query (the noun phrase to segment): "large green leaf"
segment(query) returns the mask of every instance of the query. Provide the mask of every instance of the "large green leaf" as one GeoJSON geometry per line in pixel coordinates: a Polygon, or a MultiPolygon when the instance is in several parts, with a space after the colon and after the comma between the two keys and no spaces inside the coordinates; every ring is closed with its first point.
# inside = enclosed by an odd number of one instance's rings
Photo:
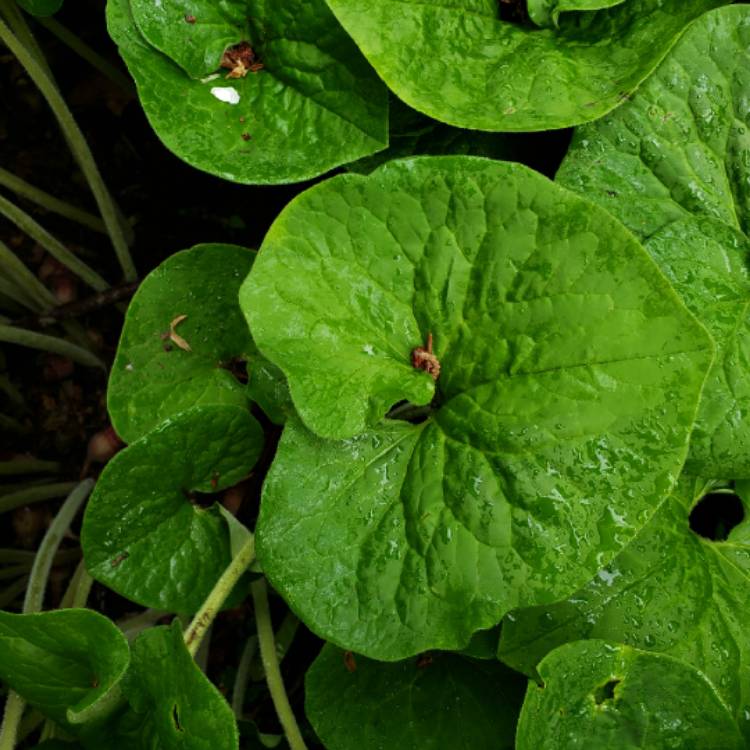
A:
{"type": "Polygon", "coordinates": [[[538,667],[544,685],[529,685],[519,721],[517,739],[517,750],[538,750],[542,748],[593,750],[608,748],[620,750],[708,750],[741,750],[745,745],[734,720],[709,681],[698,671],[672,658],[602,641],[581,641],[560,647],[546,657],[538,667]]]}
{"type": "Polygon", "coordinates": [[[337,17],[390,88],[406,103],[434,118],[456,126],[486,130],[516,131],[545,130],[594,120],[614,108],[648,76],[689,21],[726,0],[629,0],[607,10],[562,15],[557,29],[535,29],[499,19],[498,0],[443,0],[429,3],[422,0],[327,0],[337,17]]]}
{"type": "Polygon", "coordinates": [[[129,750],[151,748],[162,750],[238,750],[237,726],[231,709],[215,686],[205,677],[185,647],[179,623],[175,621],[172,625],[149,629],[139,636],[133,646],[131,667],[122,683],[122,690],[128,702],[118,714],[103,724],[82,727],[79,733],[85,747],[91,750],[129,750]]]}
{"type": "Polygon", "coordinates": [[[578,129],[570,151],[558,174],[557,181],[604,205],[645,241],[647,248],[668,274],[689,307],[709,329],[717,342],[718,357],[707,386],[690,452],[688,470],[707,476],[750,477],[750,358],[747,305],[750,295],[748,275],[750,200],[750,7],[737,5],[708,13],[692,26],[655,73],[629,102],[600,122],[578,129]]]}
{"type": "Polygon", "coordinates": [[[172,256],[144,279],[129,307],[111,373],[107,393],[109,413],[116,431],[124,441],[133,442],[166,419],[199,404],[230,404],[245,407],[247,400],[244,386],[231,374],[234,360],[251,360],[258,355],[237,302],[239,287],[252,265],[254,253],[239,247],[227,245],[200,245],[172,256]],[[173,329],[191,347],[188,352],[168,339],[171,322],[183,315],[187,317],[173,329]]]}
{"type": "Polygon", "coordinates": [[[398,663],[383,663],[352,655],[346,660],[342,651],[327,644],[307,673],[305,687],[307,717],[328,750],[379,750],[384,747],[402,750],[442,750],[455,747],[466,747],[475,750],[513,750],[515,728],[527,680],[496,662],[480,662],[448,653],[437,653],[398,663]]]}
{"type": "Polygon", "coordinates": [[[283,183],[307,179],[387,147],[387,91],[322,0],[289,0],[282,4],[257,0],[227,0],[220,4],[207,0],[163,0],[158,3],[141,0],[109,0],[107,6],[108,28],[138,86],[139,96],[150,122],[166,146],[191,165],[230,180],[245,183],[283,183]],[[224,80],[225,70],[219,68],[221,48],[228,41],[249,41],[265,67],[238,79],[224,80]],[[135,22],[133,12],[137,17],[149,43],[135,22]],[[189,76],[185,67],[198,77],[189,76]]]}
{"type": "MultiPolygon", "coordinates": [[[[622,642],[644,649],[667,653],[698,668],[712,681],[725,703],[730,706],[746,736],[750,738],[750,635],[747,624],[750,620],[750,538],[742,535],[749,524],[735,529],[726,541],[709,541],[692,532],[687,522],[690,509],[703,493],[704,484],[684,478],[675,494],[665,503],[638,537],[590,582],[561,603],[509,613],[503,624],[499,655],[508,664],[532,676],[539,660],[560,644],[585,638],[598,638],[622,642]]],[[[745,501],[746,516],[750,517],[750,503],[745,501]]]]}
{"type": "Polygon", "coordinates": [[[82,545],[87,568],[92,576],[124,596],[143,605],[175,612],[193,612],[197,610],[231,559],[229,530],[217,507],[205,509],[192,502],[191,492],[211,493],[233,485],[246,476],[259,456],[263,438],[262,431],[256,420],[245,410],[230,406],[197,406],[166,421],[119,453],[106,465],[87,507],[82,528],[82,545]]]}
{"type": "Polygon", "coordinates": [[[0,612],[0,680],[17,692],[29,703],[68,729],[99,714],[105,714],[112,701],[113,694],[128,667],[130,656],[127,641],[115,625],[97,612],[83,609],[67,609],[57,611],[19,615],[0,612]]]}
{"type": "Polygon", "coordinates": [[[368,176],[340,175],[301,194],[282,214],[270,230],[240,297],[260,350],[286,373],[295,407],[311,432],[295,419],[288,423],[266,483],[258,526],[258,552],[265,572],[306,623],[328,640],[376,658],[393,660],[430,648],[462,648],[475,630],[491,627],[513,606],[551,601],[581,585],[630,540],[668,494],[683,462],[702,384],[711,359],[711,343],[639,244],[609,215],[522,166],[469,157],[443,157],[395,161],[368,176]],[[438,381],[411,366],[411,353],[431,332],[442,367],[438,381]],[[402,399],[431,406],[429,419],[417,424],[382,417],[402,399]]]}

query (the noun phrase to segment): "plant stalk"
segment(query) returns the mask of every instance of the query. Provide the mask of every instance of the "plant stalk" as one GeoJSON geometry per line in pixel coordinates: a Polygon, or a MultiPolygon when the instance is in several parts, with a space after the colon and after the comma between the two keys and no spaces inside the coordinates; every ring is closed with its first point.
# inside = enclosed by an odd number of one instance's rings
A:
{"type": "Polygon", "coordinates": [[[185,632],[184,641],[190,653],[194,658],[202,640],[236,583],[244,573],[255,557],[255,549],[254,536],[251,533],[219,579],[185,632]]]}
{"type": "Polygon", "coordinates": [[[133,281],[138,277],[114,202],[103,180],[87,142],[58,89],[43,67],[31,52],[27,50],[7,25],[0,19],[0,39],[17,58],[46,100],[53,112],[85,176],[97,203],[126,280],[133,281]]]}
{"type": "Polygon", "coordinates": [[[86,366],[107,370],[105,363],[98,357],[91,352],[66,340],[60,338],[38,333],[17,327],[0,324],[0,342],[11,343],[42,350],[68,357],[72,360],[86,366]]]}
{"type": "Polygon", "coordinates": [[[251,590],[255,609],[255,613],[259,643],[267,683],[276,712],[284,731],[291,750],[307,750],[298,725],[287,696],[281,673],[277,656],[271,619],[266,582],[263,577],[251,583],[251,590]]]}
{"type": "Polygon", "coordinates": [[[58,498],[66,495],[76,487],[76,482],[63,482],[29,487],[28,489],[10,493],[0,497],[0,513],[4,513],[19,507],[58,498]]]}
{"type": "Polygon", "coordinates": [[[50,461],[33,458],[15,458],[15,459],[0,461],[0,477],[33,474],[42,474],[59,472],[61,468],[61,463],[54,461],[50,461]]]}
{"type": "MultiPolygon", "coordinates": [[[[64,535],[94,486],[94,481],[89,479],[79,483],[66,499],[50,526],[41,543],[34,560],[22,611],[26,614],[42,611],[44,594],[54,558],[64,535]]],[[[13,750],[24,708],[24,700],[13,691],[9,691],[2,727],[0,727],[0,750],[13,750]]]]}
{"type": "Polygon", "coordinates": [[[0,167],[0,185],[46,210],[68,219],[96,232],[106,234],[106,228],[100,218],[86,211],[64,201],[32,185],[6,169],[0,167]]]}
{"type": "Polygon", "coordinates": [[[68,268],[96,291],[103,291],[109,287],[109,283],[92,268],[67,249],[62,243],[39,224],[28,214],[3,196],[0,196],[0,214],[4,216],[35,241],[53,257],[68,268]]]}
{"type": "Polygon", "coordinates": [[[38,311],[54,307],[58,304],[55,297],[17,257],[4,243],[0,240],[0,263],[6,280],[12,280],[27,296],[34,304],[34,309],[38,311]]]}
{"type": "Polygon", "coordinates": [[[232,693],[232,700],[231,705],[235,716],[238,721],[243,718],[243,709],[247,686],[250,676],[250,667],[258,647],[258,640],[257,635],[253,635],[248,638],[243,650],[239,663],[232,693]]]}

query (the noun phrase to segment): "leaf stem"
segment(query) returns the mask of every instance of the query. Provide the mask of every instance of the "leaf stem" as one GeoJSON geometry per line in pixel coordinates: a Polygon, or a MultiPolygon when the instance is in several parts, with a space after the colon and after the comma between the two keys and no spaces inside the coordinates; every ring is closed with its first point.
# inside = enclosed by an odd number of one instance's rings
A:
{"type": "Polygon", "coordinates": [[[56,461],[51,461],[32,458],[16,458],[14,459],[0,461],[0,477],[30,474],[42,474],[59,472],[61,468],[61,464],[56,461]]]}
{"type": "Polygon", "coordinates": [[[134,84],[123,73],[71,31],[52,17],[41,17],[34,19],[78,55],[128,94],[136,96],[134,84]]]}
{"type": "Polygon", "coordinates": [[[184,640],[189,652],[194,657],[209,627],[212,623],[235,585],[255,557],[255,549],[254,536],[250,534],[217,582],[185,632],[184,640]]]}
{"type": "Polygon", "coordinates": [[[63,482],[29,487],[29,488],[10,493],[6,495],[0,496],[0,514],[13,510],[18,507],[61,497],[66,495],[76,487],[76,482],[63,482]]]}
{"type": "Polygon", "coordinates": [[[133,281],[138,277],[114,202],[103,180],[87,142],[58,89],[44,68],[31,52],[27,50],[6,24],[0,19],[0,39],[17,58],[46,100],[52,110],[87,181],[97,203],[126,280],[133,281]]]}
{"type": "Polygon", "coordinates": [[[307,750],[286,693],[277,657],[272,626],[266,583],[263,577],[250,584],[254,604],[260,650],[266,676],[266,680],[277,715],[284,731],[291,750],[307,750]]]}
{"type": "Polygon", "coordinates": [[[50,212],[71,220],[93,231],[106,234],[106,229],[100,218],[90,213],[64,201],[32,185],[6,169],[0,167],[0,185],[50,212]]]}
{"type": "Polygon", "coordinates": [[[0,241],[0,265],[6,278],[12,280],[26,295],[34,303],[34,309],[39,310],[51,308],[57,306],[57,301],[52,292],[48,290],[2,241],[0,241]]]}
{"type": "Polygon", "coordinates": [[[232,693],[232,700],[231,705],[236,718],[238,720],[242,719],[246,690],[250,675],[250,666],[257,649],[258,643],[258,639],[257,635],[252,635],[247,640],[242,653],[237,670],[232,693]]]}
{"type": "MultiPolygon", "coordinates": [[[[78,484],[65,501],[52,522],[39,547],[32,568],[22,611],[26,614],[42,611],[44,594],[54,558],[64,535],[94,486],[94,480],[88,479],[78,484]]],[[[14,750],[18,729],[24,710],[24,700],[13,691],[9,691],[2,726],[0,730],[0,750],[14,750]]]]}
{"type": "Polygon", "coordinates": [[[4,197],[0,195],[0,214],[4,216],[35,241],[53,257],[68,268],[96,291],[103,291],[109,287],[108,282],[86,263],[81,260],[23,210],[4,197]]]}
{"type": "Polygon", "coordinates": [[[0,342],[10,343],[59,354],[83,365],[107,370],[106,366],[102,360],[91,352],[64,339],[34,332],[18,327],[0,324],[0,342]]]}

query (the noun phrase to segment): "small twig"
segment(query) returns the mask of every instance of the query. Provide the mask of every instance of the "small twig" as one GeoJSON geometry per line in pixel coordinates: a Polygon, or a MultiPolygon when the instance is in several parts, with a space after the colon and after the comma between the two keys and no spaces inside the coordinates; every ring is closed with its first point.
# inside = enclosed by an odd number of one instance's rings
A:
{"type": "Polygon", "coordinates": [[[184,640],[189,652],[194,657],[206,632],[218,614],[222,606],[236,584],[255,557],[254,535],[249,534],[247,539],[219,579],[188,627],[184,634],[184,640]]]}
{"type": "Polygon", "coordinates": [[[91,352],[66,340],[60,338],[38,333],[17,327],[0,324],[0,342],[10,343],[59,354],[83,365],[106,370],[106,365],[102,360],[91,352]]]}
{"type": "Polygon", "coordinates": [[[260,578],[251,584],[260,649],[269,690],[278,717],[284,731],[291,750],[307,750],[306,746],[287,696],[278,662],[270,613],[266,583],[264,578],[260,578]]]}
{"type": "Polygon", "coordinates": [[[45,210],[76,222],[83,226],[96,232],[106,234],[106,229],[101,219],[94,215],[62,200],[32,185],[6,169],[0,167],[0,185],[10,190],[20,196],[35,203],[45,210]]]}
{"type": "Polygon", "coordinates": [[[27,316],[15,322],[17,326],[47,326],[52,325],[62,320],[83,316],[100,310],[118,303],[131,297],[139,286],[139,282],[132,282],[105,290],[95,295],[47,310],[35,316],[27,316]]]}

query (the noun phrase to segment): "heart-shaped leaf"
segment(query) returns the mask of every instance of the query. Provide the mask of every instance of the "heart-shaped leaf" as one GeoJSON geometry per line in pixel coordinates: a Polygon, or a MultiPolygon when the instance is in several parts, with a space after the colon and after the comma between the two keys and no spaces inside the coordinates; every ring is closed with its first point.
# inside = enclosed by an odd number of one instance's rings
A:
{"type": "Polygon", "coordinates": [[[475,630],[493,626],[512,606],[549,601],[583,583],[632,538],[670,491],[683,462],[702,384],[711,361],[711,342],[632,235],[606,213],[521,166],[468,157],[424,158],[394,162],[365,177],[344,174],[308,190],[291,203],[272,227],[240,297],[260,350],[286,373],[297,410],[311,432],[295,419],[288,422],[265,487],[258,527],[258,552],[264,571],[309,627],[329,640],[372,657],[393,660],[431,648],[462,648],[475,630]],[[401,400],[432,405],[421,424],[382,418],[401,400]],[[417,367],[431,332],[440,371],[437,381],[417,367]]]}
{"type": "Polygon", "coordinates": [[[158,748],[164,750],[238,750],[237,726],[231,709],[221,694],[196,665],[185,646],[179,624],[176,620],[171,627],[163,626],[147,630],[136,639],[132,649],[131,666],[123,681],[122,690],[128,702],[115,717],[103,724],[83,727],[79,734],[87,750],[132,750],[136,748],[158,748]]]}
{"type": "Polygon", "coordinates": [[[336,16],[392,91],[410,106],[438,120],[460,127],[485,130],[508,131],[548,130],[594,120],[614,108],[649,75],[688,23],[705,11],[722,4],[726,0],[629,0],[609,9],[595,12],[566,14],[560,18],[558,29],[539,29],[500,18],[504,4],[495,0],[446,0],[436,3],[419,0],[326,0],[336,16]]]}
{"type": "Polygon", "coordinates": [[[82,545],[87,568],[92,576],[124,596],[143,605],[174,612],[190,613],[197,610],[231,560],[230,533],[217,507],[205,509],[193,504],[192,492],[211,493],[233,485],[247,475],[259,456],[263,440],[262,430],[255,419],[245,410],[230,406],[197,406],[163,423],[119,453],[108,463],[87,506],[82,529],[82,545]]]}
{"type": "Polygon", "coordinates": [[[750,113],[750,7],[737,5],[710,12],[694,24],[631,101],[603,120],[577,130],[570,152],[557,175],[557,181],[604,205],[642,239],[691,309],[713,334],[717,344],[717,360],[707,385],[691,447],[688,470],[706,476],[750,477],[750,347],[747,306],[750,295],[748,275],[750,212],[750,113]]]}
{"type": "Polygon", "coordinates": [[[133,442],[162,422],[194,406],[204,404],[246,406],[248,398],[258,395],[264,407],[277,414],[284,409],[286,385],[282,378],[271,376],[276,370],[257,351],[239,307],[237,296],[242,282],[251,268],[255,253],[233,245],[205,244],[174,254],[144,279],[129,306],[108,386],[108,408],[116,433],[127,442],[133,442]],[[246,368],[252,384],[248,391],[232,371],[241,367],[246,368]]]}
{"type": "Polygon", "coordinates": [[[516,746],[519,750],[597,748],[668,750],[672,748],[720,748],[724,750],[739,750],[745,746],[734,720],[709,681],[698,671],[671,657],[644,652],[630,647],[594,640],[567,644],[550,653],[539,665],[543,686],[530,683],[519,721],[516,746]]]}
{"type": "MultiPolygon", "coordinates": [[[[533,676],[536,664],[551,650],[564,643],[590,637],[622,642],[639,648],[669,654],[697,668],[711,680],[746,736],[750,738],[750,637],[747,626],[750,616],[750,538],[742,539],[739,527],[726,541],[711,541],[695,534],[688,525],[689,511],[704,493],[704,484],[685,477],[672,497],[660,509],[638,537],[589,583],[561,603],[512,612],[504,619],[498,656],[511,666],[533,676]]],[[[746,515],[750,516],[750,504],[745,503],[746,515]]]]}
{"type": "Polygon", "coordinates": [[[496,662],[480,662],[448,653],[427,654],[399,663],[376,662],[326,645],[308,672],[305,680],[306,714],[327,750],[379,750],[383,747],[425,750],[442,750],[449,747],[470,747],[474,750],[513,750],[515,728],[527,680],[496,662]]]}
{"type": "Polygon", "coordinates": [[[112,704],[111,698],[128,667],[130,658],[127,640],[113,623],[94,611],[83,609],[67,609],[55,611],[22,615],[0,612],[0,679],[32,705],[62,726],[69,729],[104,713],[112,704]]]}
{"type": "Polygon", "coordinates": [[[107,4],[108,28],[136,82],[141,102],[155,131],[169,149],[195,167],[236,182],[257,184],[293,182],[314,177],[335,167],[387,147],[387,91],[322,0],[289,0],[282,4],[245,0],[227,0],[218,5],[210,0],[109,0],[107,4]],[[247,43],[243,58],[249,65],[262,64],[262,68],[244,73],[221,68],[223,47],[228,43],[247,43]],[[241,76],[226,80],[228,74],[241,76]]]}

